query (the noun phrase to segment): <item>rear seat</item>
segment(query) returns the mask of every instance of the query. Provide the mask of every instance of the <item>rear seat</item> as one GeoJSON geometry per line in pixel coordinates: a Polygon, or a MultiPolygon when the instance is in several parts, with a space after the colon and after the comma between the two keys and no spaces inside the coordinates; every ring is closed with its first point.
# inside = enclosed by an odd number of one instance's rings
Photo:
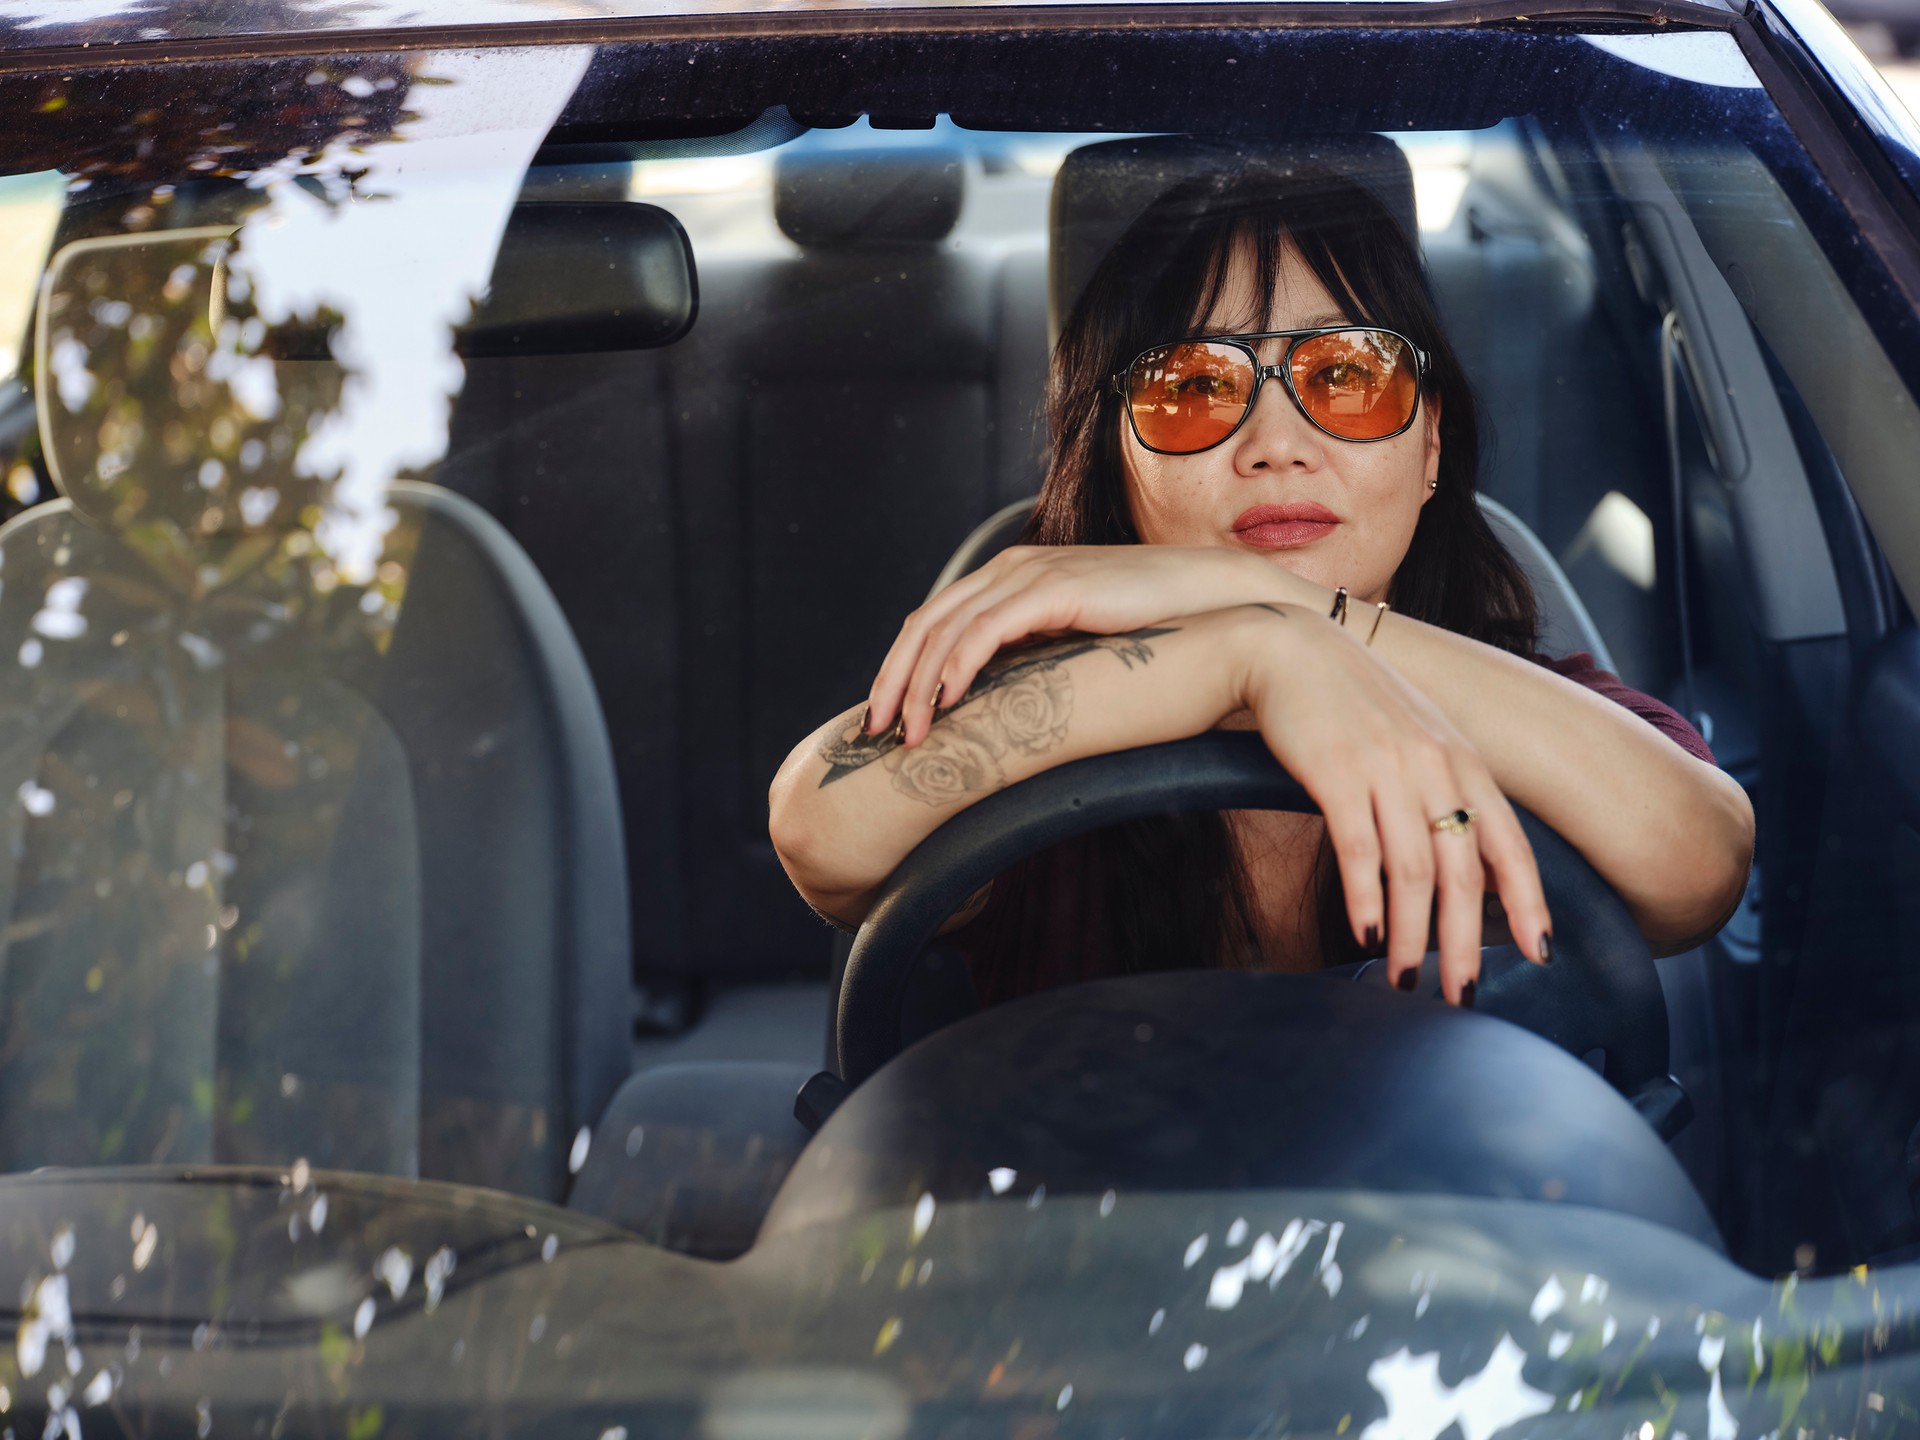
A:
{"type": "Polygon", "coordinates": [[[766,785],[790,748],[811,726],[862,696],[903,619],[960,534],[1037,483],[1029,426],[1045,352],[1042,314],[1008,303],[1007,284],[1023,267],[942,244],[961,210],[966,166],[958,152],[919,149],[902,152],[784,152],[775,166],[776,219],[803,251],[789,262],[714,264],[703,275],[703,319],[675,359],[676,463],[685,528],[689,627],[680,675],[690,804],[685,831],[691,907],[703,927],[687,957],[695,973],[718,980],[822,972],[827,946],[777,864],[766,834],[766,785]]]}
{"type": "Polygon", "coordinates": [[[549,579],[586,653],[613,735],[628,833],[637,974],[655,989],[696,977],[724,984],[825,974],[828,942],[781,872],[766,835],[766,786],[795,739],[864,692],[895,631],[961,535],[1039,482],[1035,425],[1046,357],[1043,248],[966,252],[946,242],[964,201],[965,158],[949,149],[815,152],[796,147],[776,160],[776,217],[799,255],[700,258],[701,316],[687,339],[662,352],[471,364],[440,481],[486,504],[513,532],[549,579]]]}

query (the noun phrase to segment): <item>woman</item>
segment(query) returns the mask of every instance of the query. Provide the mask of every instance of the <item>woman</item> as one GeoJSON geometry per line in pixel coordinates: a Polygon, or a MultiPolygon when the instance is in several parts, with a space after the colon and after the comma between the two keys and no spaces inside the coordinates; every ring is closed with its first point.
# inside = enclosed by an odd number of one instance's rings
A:
{"type": "Polygon", "coordinates": [[[1677,951],[1717,928],[1739,901],[1752,851],[1752,807],[1680,716],[1575,657],[1553,663],[1534,655],[1536,611],[1526,580],[1477,511],[1474,401],[1438,321],[1411,238],[1368,191],[1342,178],[1239,171],[1193,180],[1154,204],[1105,260],[1062,333],[1049,378],[1052,461],[1025,540],[909,615],[866,700],[796,746],[771,788],[771,835],[790,877],[817,912],[854,925],[897,863],[936,826],[985,794],[1073,758],[1229,727],[1256,727],[1325,817],[1253,812],[1140,822],[1072,843],[1015,867],[951,921],[988,1002],[1077,978],[1192,962],[1306,969],[1380,951],[1400,987],[1413,988],[1423,953],[1437,945],[1446,999],[1472,1005],[1485,914],[1496,914],[1529,960],[1551,962],[1551,924],[1531,852],[1506,797],[1527,807],[1576,846],[1619,893],[1656,949],[1677,951]]]}

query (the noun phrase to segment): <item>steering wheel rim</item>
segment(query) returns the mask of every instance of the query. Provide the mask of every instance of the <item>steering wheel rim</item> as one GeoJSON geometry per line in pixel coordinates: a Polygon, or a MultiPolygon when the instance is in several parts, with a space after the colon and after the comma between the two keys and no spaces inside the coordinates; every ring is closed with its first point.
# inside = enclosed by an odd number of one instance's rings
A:
{"type": "MultiPolygon", "coordinates": [[[[1085,832],[1149,815],[1212,809],[1258,809],[1318,814],[1308,794],[1253,732],[1212,732],[1193,738],[1092,757],[1051,769],[987,798],[945,823],[905,858],[887,882],[852,942],[836,1003],[837,1072],[849,1086],[859,1085],[902,1049],[901,1015],[912,965],[946,919],[977,889],[1020,859],[1085,832]]],[[[1523,961],[1483,969],[1476,1009],[1512,1021],[1578,1056],[1604,1054],[1603,1075],[1665,1136],[1677,1132],[1691,1113],[1683,1091],[1667,1072],[1669,1035],[1664,995],[1651,955],[1623,901],[1574,847],[1531,813],[1516,806],[1556,921],[1554,964],[1546,968],[1523,961]]]]}

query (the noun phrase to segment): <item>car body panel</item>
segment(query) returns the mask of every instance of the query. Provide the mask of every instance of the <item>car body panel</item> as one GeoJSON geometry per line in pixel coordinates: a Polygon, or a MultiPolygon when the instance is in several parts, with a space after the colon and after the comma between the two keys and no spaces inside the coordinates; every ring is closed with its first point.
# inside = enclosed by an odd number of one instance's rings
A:
{"type": "Polygon", "coordinates": [[[295,1432],[377,1409],[400,1432],[537,1433],[559,1421],[578,1434],[623,1425],[629,1435],[938,1434],[957,1424],[1060,1424],[1064,1433],[1429,1435],[1459,1419],[1476,1436],[1522,1422],[1530,1435],[1620,1434],[1657,1421],[1663,1433],[1757,1433],[1788,1421],[1838,1430],[1911,1390],[1918,1294],[1911,1269],[1777,1283],[1748,1276],[1705,1247],[1658,1226],[1578,1206],[1341,1192],[1052,1196],[1011,1181],[1005,1195],[936,1206],[930,1200],[782,1235],[729,1265],[690,1260],[539,1202],[467,1189],[296,1169],[48,1172],[0,1181],[0,1267],[25,1279],[13,1424],[66,1405],[181,1422],[207,1406],[222,1430],[283,1418],[295,1432]]]}
{"type": "Polygon", "coordinates": [[[1755,15],[1765,28],[1798,50],[1803,72],[1826,83],[1844,103],[1853,122],[1863,127],[1912,189],[1920,194],[1920,128],[1909,109],[1830,11],[1816,0],[1766,0],[1755,8],[1755,15]]]}
{"type": "MultiPolygon", "coordinates": [[[[903,16],[999,14],[1025,9],[1103,15],[1141,7],[1138,0],[992,0],[653,0],[378,0],[251,0],[213,10],[186,0],[0,0],[0,52],[119,50],[218,42],[354,39],[357,44],[489,40],[494,44],[518,31],[578,31],[583,38],[613,23],[678,18],[858,17],[872,24],[896,12],[903,16]]],[[[1613,0],[1602,6],[1567,0],[1528,4],[1510,0],[1313,0],[1304,4],[1264,4],[1256,11],[1267,24],[1350,23],[1368,19],[1399,25],[1478,23],[1503,19],[1614,16],[1626,21],[1726,26],[1738,10],[1711,0],[1613,0]]],[[[1183,6],[1196,21],[1229,6],[1183,6]]]]}

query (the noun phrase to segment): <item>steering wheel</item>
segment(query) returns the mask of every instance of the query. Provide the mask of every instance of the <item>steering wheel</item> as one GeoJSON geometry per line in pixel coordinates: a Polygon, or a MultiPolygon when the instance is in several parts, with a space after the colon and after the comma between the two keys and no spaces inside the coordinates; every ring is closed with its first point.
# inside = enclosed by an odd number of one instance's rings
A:
{"type": "MultiPolygon", "coordinates": [[[[902,1018],[912,966],[943,923],[977,889],[1025,856],[1089,831],[1145,816],[1209,809],[1261,809],[1317,814],[1317,807],[1253,732],[1213,732],[1194,738],[1093,757],[1054,768],[985,799],[944,824],[909,855],[890,878],[852,943],[837,998],[835,1045],[840,1078],[856,1087],[903,1049],[902,1018]]],[[[1553,965],[1539,967],[1514,954],[1485,956],[1475,1009],[1520,1025],[1577,1056],[1601,1053],[1603,1076],[1667,1139],[1691,1119],[1691,1103],[1668,1071],[1668,1019],[1661,985],[1648,948],[1620,897],[1567,841],[1526,810],[1514,807],[1535,854],[1546,898],[1556,919],[1553,965]]],[[[1349,982],[1363,978],[1369,966],[1349,970],[1349,982]]]]}

